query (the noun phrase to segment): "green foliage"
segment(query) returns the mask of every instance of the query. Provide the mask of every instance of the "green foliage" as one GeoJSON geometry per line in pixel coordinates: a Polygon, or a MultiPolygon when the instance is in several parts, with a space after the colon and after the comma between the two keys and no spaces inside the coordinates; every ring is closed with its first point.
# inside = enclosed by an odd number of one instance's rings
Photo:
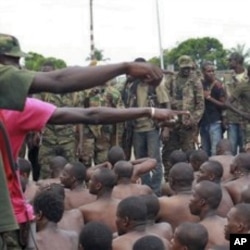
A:
{"type": "MultiPolygon", "coordinates": [[[[227,68],[227,59],[228,52],[223,46],[220,41],[215,38],[207,37],[201,38],[191,38],[178,44],[177,46],[170,50],[164,50],[164,66],[166,69],[167,65],[173,64],[175,69],[178,69],[177,60],[182,55],[187,55],[191,56],[198,66],[205,60],[216,62],[217,69],[222,70],[227,68]]],[[[157,65],[160,65],[158,57],[153,57],[149,61],[157,65]]]]}
{"type": "MultiPolygon", "coordinates": [[[[153,64],[159,67],[160,67],[160,59],[157,57],[152,57],[154,58],[150,58],[148,61],[153,64]]],[[[164,62],[165,62],[165,61],[164,60],[164,62]]]]}
{"type": "Polygon", "coordinates": [[[29,52],[30,57],[26,58],[25,61],[25,67],[30,70],[36,71],[40,71],[41,68],[44,63],[44,62],[49,61],[54,63],[56,69],[64,68],[67,66],[65,62],[63,60],[52,57],[47,57],[49,58],[44,57],[44,56],[37,53],[31,52],[29,52]]]}
{"type": "MultiPolygon", "coordinates": [[[[94,51],[94,56],[95,60],[100,61],[105,61],[110,59],[105,57],[104,58],[103,50],[100,50],[95,48],[94,51]]],[[[85,59],[87,60],[91,60],[91,54],[85,59]]]]}

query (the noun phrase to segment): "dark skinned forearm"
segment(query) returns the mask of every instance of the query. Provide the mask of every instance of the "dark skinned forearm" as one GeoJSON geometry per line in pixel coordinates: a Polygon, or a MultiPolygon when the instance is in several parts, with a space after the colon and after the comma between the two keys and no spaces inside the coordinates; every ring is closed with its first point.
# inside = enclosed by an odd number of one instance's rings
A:
{"type": "Polygon", "coordinates": [[[98,108],[57,108],[56,110],[48,122],[50,124],[78,124],[80,123],[97,125],[98,124],[110,124],[122,122],[127,120],[131,120],[136,119],[142,117],[151,116],[151,108],[134,108],[122,109],[103,107],[98,108]]]}
{"type": "Polygon", "coordinates": [[[119,75],[127,73],[128,67],[128,63],[121,63],[119,64],[113,64],[95,67],[96,66],[90,67],[70,67],[63,69],[53,71],[49,72],[37,72],[33,81],[30,88],[29,93],[35,93],[44,91],[48,92],[57,93],[61,93],[72,92],[90,88],[101,85],[103,85],[109,80],[119,75]]]}

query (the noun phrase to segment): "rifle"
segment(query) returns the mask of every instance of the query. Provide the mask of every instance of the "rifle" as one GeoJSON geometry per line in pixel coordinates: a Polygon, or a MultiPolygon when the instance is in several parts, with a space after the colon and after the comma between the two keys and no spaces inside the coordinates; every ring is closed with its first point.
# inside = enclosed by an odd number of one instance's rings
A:
{"type": "MultiPolygon", "coordinates": [[[[128,79],[125,84],[124,88],[122,92],[122,97],[124,104],[126,108],[132,107],[136,107],[137,105],[136,90],[139,83],[139,81],[134,81],[132,84],[131,79],[128,79]]],[[[131,156],[131,151],[133,143],[133,135],[134,121],[125,121],[124,124],[124,129],[122,137],[122,147],[126,156],[126,160],[130,160],[131,156]]]]}

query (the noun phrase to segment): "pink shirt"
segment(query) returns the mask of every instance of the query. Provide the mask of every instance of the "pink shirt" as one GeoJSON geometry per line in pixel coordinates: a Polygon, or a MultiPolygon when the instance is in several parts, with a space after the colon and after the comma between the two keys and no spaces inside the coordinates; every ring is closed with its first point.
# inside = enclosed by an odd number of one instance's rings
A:
{"type": "MultiPolygon", "coordinates": [[[[34,98],[27,98],[25,105],[24,110],[20,112],[18,111],[7,110],[3,110],[2,113],[5,119],[5,123],[6,129],[9,135],[10,143],[13,151],[14,159],[17,160],[18,155],[25,138],[28,132],[33,131],[40,131],[46,124],[56,109],[56,106],[39,100],[34,98]]],[[[34,219],[33,210],[31,205],[26,202],[22,192],[19,177],[19,172],[10,180],[8,180],[9,185],[9,189],[12,203],[18,223],[21,223],[34,219]]]]}

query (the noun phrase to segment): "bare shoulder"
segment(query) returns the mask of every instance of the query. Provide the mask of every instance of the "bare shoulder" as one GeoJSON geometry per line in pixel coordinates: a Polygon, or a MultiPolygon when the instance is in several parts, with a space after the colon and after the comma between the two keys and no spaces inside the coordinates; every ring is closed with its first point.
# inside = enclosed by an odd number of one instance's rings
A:
{"type": "Polygon", "coordinates": [[[149,194],[153,194],[153,193],[152,189],[148,186],[146,185],[142,185],[142,187],[145,191],[145,193],[149,194]]]}
{"type": "Polygon", "coordinates": [[[70,216],[76,219],[78,219],[82,218],[82,216],[81,212],[79,208],[77,208],[69,210],[70,216]]]}
{"type": "Polygon", "coordinates": [[[61,230],[62,232],[65,236],[66,237],[68,237],[71,243],[72,247],[72,249],[77,249],[78,241],[78,236],[77,232],[69,230],[61,230]]]}
{"type": "Polygon", "coordinates": [[[113,240],[112,245],[112,249],[115,250],[128,250],[132,249],[132,246],[131,241],[128,237],[124,236],[121,236],[117,237],[117,238],[113,240]]]}
{"type": "Polygon", "coordinates": [[[159,200],[160,205],[165,205],[171,202],[171,197],[169,197],[163,196],[165,197],[160,197],[159,200]]]}
{"type": "Polygon", "coordinates": [[[96,204],[95,203],[97,202],[95,202],[87,204],[81,206],[78,208],[80,211],[81,212],[85,212],[94,210],[96,206],[96,204]]]}
{"type": "Polygon", "coordinates": [[[168,222],[162,222],[155,224],[158,225],[162,230],[169,231],[173,232],[172,227],[168,222]]]}

